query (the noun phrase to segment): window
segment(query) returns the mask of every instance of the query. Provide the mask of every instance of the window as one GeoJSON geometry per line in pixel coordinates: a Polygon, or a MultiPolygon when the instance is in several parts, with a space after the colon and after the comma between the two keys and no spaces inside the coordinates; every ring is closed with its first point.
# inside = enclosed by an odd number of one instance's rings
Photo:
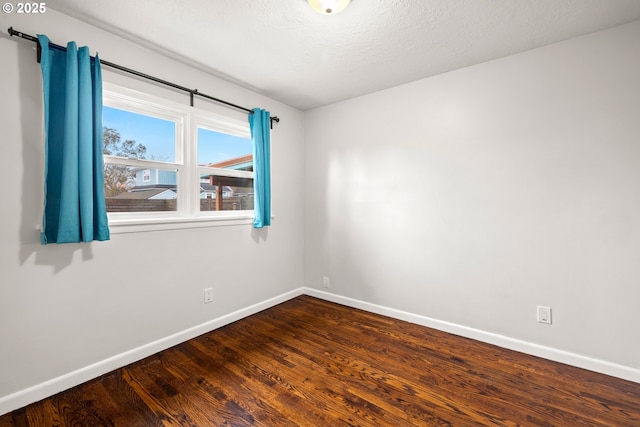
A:
{"type": "Polygon", "coordinates": [[[110,225],[201,223],[213,220],[251,218],[253,213],[253,159],[248,120],[234,119],[184,105],[176,104],[123,88],[105,84],[103,102],[105,192],[110,225]]]}
{"type": "Polygon", "coordinates": [[[147,111],[139,106],[121,106],[117,108],[105,105],[103,109],[105,192],[108,213],[155,212],[177,211],[177,198],[178,173],[183,167],[175,161],[182,154],[177,152],[176,136],[181,127],[181,122],[178,117],[167,115],[161,118],[152,116],[153,112],[147,111]]]}
{"type": "Polygon", "coordinates": [[[201,201],[199,211],[253,210],[253,165],[252,144],[250,139],[244,137],[218,132],[209,128],[197,127],[198,150],[199,188],[201,201]]]}

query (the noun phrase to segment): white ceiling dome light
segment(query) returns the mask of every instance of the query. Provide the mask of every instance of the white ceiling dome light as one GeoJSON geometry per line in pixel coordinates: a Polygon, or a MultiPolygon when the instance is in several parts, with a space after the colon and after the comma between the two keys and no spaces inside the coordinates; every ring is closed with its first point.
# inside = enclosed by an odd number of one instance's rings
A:
{"type": "Polygon", "coordinates": [[[317,12],[325,15],[329,15],[336,14],[340,12],[346,8],[350,2],[350,0],[307,0],[308,4],[317,12]]]}

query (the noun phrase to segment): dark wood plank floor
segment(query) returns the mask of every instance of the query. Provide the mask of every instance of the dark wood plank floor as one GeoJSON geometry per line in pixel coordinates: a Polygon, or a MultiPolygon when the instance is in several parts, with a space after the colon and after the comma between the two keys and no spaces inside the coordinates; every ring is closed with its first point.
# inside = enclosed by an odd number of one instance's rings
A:
{"type": "Polygon", "coordinates": [[[1,426],[311,426],[640,426],[640,384],[626,381],[529,356],[400,321],[330,303],[307,296],[302,296],[189,341],[52,397],[0,417],[1,426]]]}

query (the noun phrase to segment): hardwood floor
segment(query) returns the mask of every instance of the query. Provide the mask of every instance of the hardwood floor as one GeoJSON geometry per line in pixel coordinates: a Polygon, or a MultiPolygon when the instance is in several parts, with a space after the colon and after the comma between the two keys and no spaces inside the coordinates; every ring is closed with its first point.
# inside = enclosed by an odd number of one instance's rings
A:
{"type": "Polygon", "coordinates": [[[394,426],[640,426],[640,384],[618,379],[530,356],[306,296],[302,296],[194,339],[39,402],[0,417],[0,426],[151,426],[170,425],[193,426],[394,426]]]}

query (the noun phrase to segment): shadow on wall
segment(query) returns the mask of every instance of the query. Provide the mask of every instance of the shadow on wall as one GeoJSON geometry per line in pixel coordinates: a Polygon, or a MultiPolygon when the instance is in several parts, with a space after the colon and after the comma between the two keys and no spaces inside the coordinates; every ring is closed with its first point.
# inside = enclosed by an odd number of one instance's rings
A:
{"type": "Polygon", "coordinates": [[[260,243],[260,241],[264,241],[266,242],[268,238],[268,233],[269,227],[264,227],[259,229],[255,228],[251,228],[251,236],[253,240],[257,243],[260,243]]]}
{"type": "Polygon", "coordinates": [[[40,66],[36,59],[36,51],[35,44],[14,39],[3,33],[2,37],[12,40],[17,46],[17,55],[16,62],[20,97],[18,109],[22,149],[23,169],[21,187],[21,221],[19,233],[20,247],[19,258],[21,266],[25,264],[29,258],[35,255],[35,264],[54,267],[55,273],[61,271],[72,264],[75,252],[81,249],[83,261],[93,259],[93,253],[91,244],[71,244],[42,246],[40,242],[40,233],[36,226],[41,223],[44,188],[44,156],[43,105],[42,82],[40,66]]]}

